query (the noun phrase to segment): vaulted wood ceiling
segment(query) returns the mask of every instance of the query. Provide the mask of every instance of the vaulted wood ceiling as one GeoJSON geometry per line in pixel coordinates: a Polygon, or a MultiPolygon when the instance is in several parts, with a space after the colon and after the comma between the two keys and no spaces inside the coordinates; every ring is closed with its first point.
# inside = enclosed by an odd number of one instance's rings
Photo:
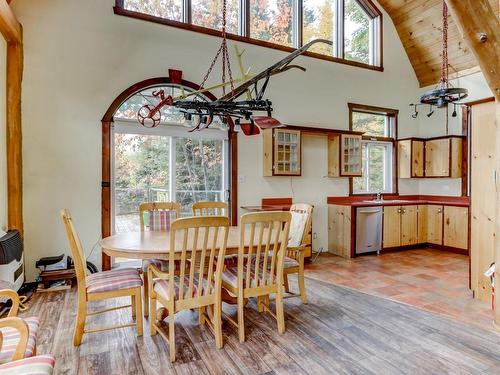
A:
{"type": "MultiPolygon", "coordinates": [[[[441,66],[442,36],[442,0],[378,0],[391,17],[393,21],[419,81],[422,87],[435,84],[439,81],[441,66]]],[[[479,70],[477,62],[469,48],[461,36],[457,27],[450,15],[448,33],[450,73],[450,78],[463,75],[474,72],[479,70]]],[[[499,0],[489,0],[496,15],[498,15],[499,9],[499,0]]]]}

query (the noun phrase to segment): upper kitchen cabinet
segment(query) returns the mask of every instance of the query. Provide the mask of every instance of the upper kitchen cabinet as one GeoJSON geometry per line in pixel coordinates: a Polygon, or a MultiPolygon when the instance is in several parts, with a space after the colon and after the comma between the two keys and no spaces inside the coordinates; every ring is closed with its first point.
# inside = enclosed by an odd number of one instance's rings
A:
{"type": "Polygon", "coordinates": [[[328,136],[328,177],[358,177],[362,176],[362,136],[357,134],[334,134],[328,136]]]}
{"type": "Polygon", "coordinates": [[[399,160],[398,167],[399,177],[401,178],[424,177],[424,158],[425,142],[421,140],[410,139],[398,141],[398,154],[399,160]]]}
{"type": "Polygon", "coordinates": [[[267,129],[263,131],[263,146],[264,150],[263,165],[263,176],[301,176],[301,132],[298,130],[289,130],[285,128],[276,128],[274,129],[267,129]]]}
{"type": "Polygon", "coordinates": [[[412,138],[398,141],[398,170],[400,178],[437,177],[462,178],[462,151],[463,137],[459,136],[449,136],[443,137],[427,139],[412,138]]]}

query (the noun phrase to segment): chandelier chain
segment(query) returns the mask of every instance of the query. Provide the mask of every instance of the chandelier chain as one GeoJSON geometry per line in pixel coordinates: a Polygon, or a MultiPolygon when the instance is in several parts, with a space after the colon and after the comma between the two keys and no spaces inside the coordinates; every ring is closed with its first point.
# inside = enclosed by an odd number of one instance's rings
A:
{"type": "MultiPolygon", "coordinates": [[[[226,30],[227,22],[227,0],[223,0],[222,9],[222,41],[220,46],[200,86],[204,87],[213,69],[216,64],[219,57],[222,53],[222,83],[226,83],[226,70],[229,77],[230,82],[231,92],[234,92],[234,84],[230,62],[229,54],[227,44],[227,34],[226,30]]],[[[226,91],[224,86],[222,86],[223,93],[225,96],[226,91]]]]}
{"type": "Polygon", "coordinates": [[[443,0],[443,23],[442,34],[443,38],[442,42],[443,44],[442,61],[441,78],[441,82],[442,86],[446,88],[448,85],[449,74],[448,67],[448,9],[445,1],[443,0]]]}

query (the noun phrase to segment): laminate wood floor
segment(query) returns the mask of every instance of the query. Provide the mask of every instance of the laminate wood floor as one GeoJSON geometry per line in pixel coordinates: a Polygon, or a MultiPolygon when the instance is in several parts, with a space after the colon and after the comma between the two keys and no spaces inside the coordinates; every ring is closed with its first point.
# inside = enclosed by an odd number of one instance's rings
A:
{"type": "MultiPolygon", "coordinates": [[[[170,364],[167,347],[161,336],[150,337],[147,324],[144,337],[137,338],[133,327],[84,336],[83,344],[76,349],[71,343],[76,307],[76,290],[35,294],[25,315],[37,315],[42,320],[38,340],[38,353],[56,356],[56,374],[311,374],[500,374],[500,334],[454,321],[429,312],[350,289],[307,279],[310,305],[302,305],[297,298],[286,300],[286,333],[278,335],[275,320],[267,314],[257,312],[252,301],[246,311],[247,343],[239,344],[237,332],[226,322],[223,329],[225,345],[221,350],[216,349],[212,335],[208,328],[197,326],[197,313],[189,311],[176,316],[177,363],[170,364]]],[[[130,316],[126,309],[88,319],[89,327],[130,322],[130,316]]],[[[98,308],[116,306],[116,302],[101,302],[91,306],[98,308]]],[[[225,306],[225,310],[234,313],[234,308],[225,306]]]]}

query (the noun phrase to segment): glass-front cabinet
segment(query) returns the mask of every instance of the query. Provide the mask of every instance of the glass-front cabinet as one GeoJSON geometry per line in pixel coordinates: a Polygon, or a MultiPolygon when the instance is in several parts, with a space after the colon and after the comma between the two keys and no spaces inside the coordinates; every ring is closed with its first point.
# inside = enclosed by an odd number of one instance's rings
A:
{"type": "Polygon", "coordinates": [[[263,135],[264,154],[263,163],[263,172],[264,176],[301,176],[301,133],[297,130],[288,130],[285,128],[277,128],[264,130],[263,135]]]}
{"type": "Polygon", "coordinates": [[[328,177],[358,177],[362,176],[362,136],[357,134],[336,134],[328,136],[328,177]]]}

